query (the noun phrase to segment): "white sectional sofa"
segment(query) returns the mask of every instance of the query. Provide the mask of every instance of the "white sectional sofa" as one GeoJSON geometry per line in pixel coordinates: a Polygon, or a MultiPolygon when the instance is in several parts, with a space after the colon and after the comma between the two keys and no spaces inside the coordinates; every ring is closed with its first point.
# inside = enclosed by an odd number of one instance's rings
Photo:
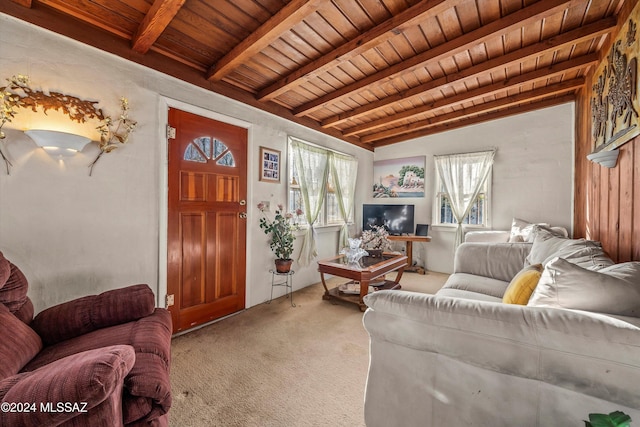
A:
{"type": "Polygon", "coordinates": [[[554,427],[582,426],[590,413],[608,413],[619,410],[630,415],[634,423],[640,423],[640,317],[640,284],[636,280],[640,271],[640,262],[613,266],[595,242],[565,239],[540,232],[533,243],[463,243],[456,252],[455,271],[436,295],[397,291],[377,291],[364,298],[368,306],[363,322],[370,336],[370,363],[365,395],[365,419],[367,426],[483,426],[554,427]],[[504,304],[501,299],[513,277],[526,265],[538,262],[546,266],[528,305],[504,304]],[[618,310],[627,315],[611,314],[618,310]]]}

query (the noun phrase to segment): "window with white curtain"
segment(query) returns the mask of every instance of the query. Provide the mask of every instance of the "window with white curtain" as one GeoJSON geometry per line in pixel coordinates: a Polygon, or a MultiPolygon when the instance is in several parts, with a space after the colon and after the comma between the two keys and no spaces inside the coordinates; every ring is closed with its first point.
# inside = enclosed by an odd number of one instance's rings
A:
{"type": "MultiPolygon", "coordinates": [[[[468,227],[490,227],[490,218],[489,209],[490,205],[492,172],[490,170],[489,174],[476,198],[471,203],[471,207],[469,212],[464,218],[462,222],[468,227]]],[[[453,214],[450,201],[445,190],[444,184],[440,176],[436,170],[435,179],[436,187],[433,217],[432,221],[434,225],[448,225],[455,226],[457,222],[453,214]]],[[[464,177],[472,174],[474,169],[480,166],[474,158],[467,162],[463,162],[455,173],[461,177],[460,183],[468,181],[464,177]]],[[[466,197],[471,197],[471,189],[462,189],[466,197]]]]}
{"type": "MultiPolygon", "coordinates": [[[[344,223],[340,212],[335,185],[332,174],[329,172],[326,183],[326,192],[321,210],[318,218],[314,226],[321,226],[340,225],[344,223]]],[[[295,139],[290,137],[288,151],[288,177],[289,199],[288,203],[289,211],[294,212],[297,208],[305,210],[303,201],[298,172],[293,158],[294,153],[290,143],[295,139]]],[[[352,210],[347,223],[353,223],[354,219],[354,210],[352,210]]],[[[301,226],[307,225],[305,217],[301,216],[299,222],[301,226]]],[[[339,153],[345,156],[350,155],[339,153]]],[[[302,141],[296,139],[298,142],[302,141]]]]}

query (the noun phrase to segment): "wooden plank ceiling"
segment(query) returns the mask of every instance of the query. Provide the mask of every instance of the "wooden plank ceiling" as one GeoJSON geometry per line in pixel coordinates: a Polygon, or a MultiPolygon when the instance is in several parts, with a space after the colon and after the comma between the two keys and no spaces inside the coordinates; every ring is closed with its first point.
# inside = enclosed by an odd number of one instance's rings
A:
{"type": "Polygon", "coordinates": [[[0,11],[211,90],[368,149],[573,100],[588,71],[599,59],[599,50],[616,24],[622,0],[187,0],[1,0],[0,11]]]}

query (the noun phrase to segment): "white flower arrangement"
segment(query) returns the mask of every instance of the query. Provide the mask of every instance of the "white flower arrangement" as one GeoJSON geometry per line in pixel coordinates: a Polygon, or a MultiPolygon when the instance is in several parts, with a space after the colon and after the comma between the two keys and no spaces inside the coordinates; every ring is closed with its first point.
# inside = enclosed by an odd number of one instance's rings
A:
{"type": "Polygon", "coordinates": [[[381,251],[389,250],[391,247],[390,241],[388,240],[389,234],[387,230],[382,226],[372,225],[370,230],[363,231],[361,238],[362,242],[362,246],[366,249],[377,250],[383,250],[381,251]]]}

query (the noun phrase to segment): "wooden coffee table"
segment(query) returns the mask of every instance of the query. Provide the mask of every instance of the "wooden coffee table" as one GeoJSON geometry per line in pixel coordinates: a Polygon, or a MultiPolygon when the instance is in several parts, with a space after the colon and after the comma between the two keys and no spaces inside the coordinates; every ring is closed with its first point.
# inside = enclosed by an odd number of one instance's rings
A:
{"type": "Polygon", "coordinates": [[[389,289],[401,289],[399,283],[407,263],[407,257],[403,255],[389,254],[385,253],[382,257],[377,258],[371,257],[363,257],[357,265],[348,264],[345,255],[340,255],[324,260],[318,261],[318,269],[325,292],[323,296],[324,300],[338,300],[357,304],[362,312],[367,308],[363,301],[364,296],[368,294],[370,283],[375,282],[374,290],[389,289]],[[349,279],[360,283],[360,294],[351,294],[340,291],[339,286],[328,290],[324,275],[325,273],[349,279]],[[398,271],[394,280],[385,280],[376,283],[374,280],[394,271],[398,271]]]}

